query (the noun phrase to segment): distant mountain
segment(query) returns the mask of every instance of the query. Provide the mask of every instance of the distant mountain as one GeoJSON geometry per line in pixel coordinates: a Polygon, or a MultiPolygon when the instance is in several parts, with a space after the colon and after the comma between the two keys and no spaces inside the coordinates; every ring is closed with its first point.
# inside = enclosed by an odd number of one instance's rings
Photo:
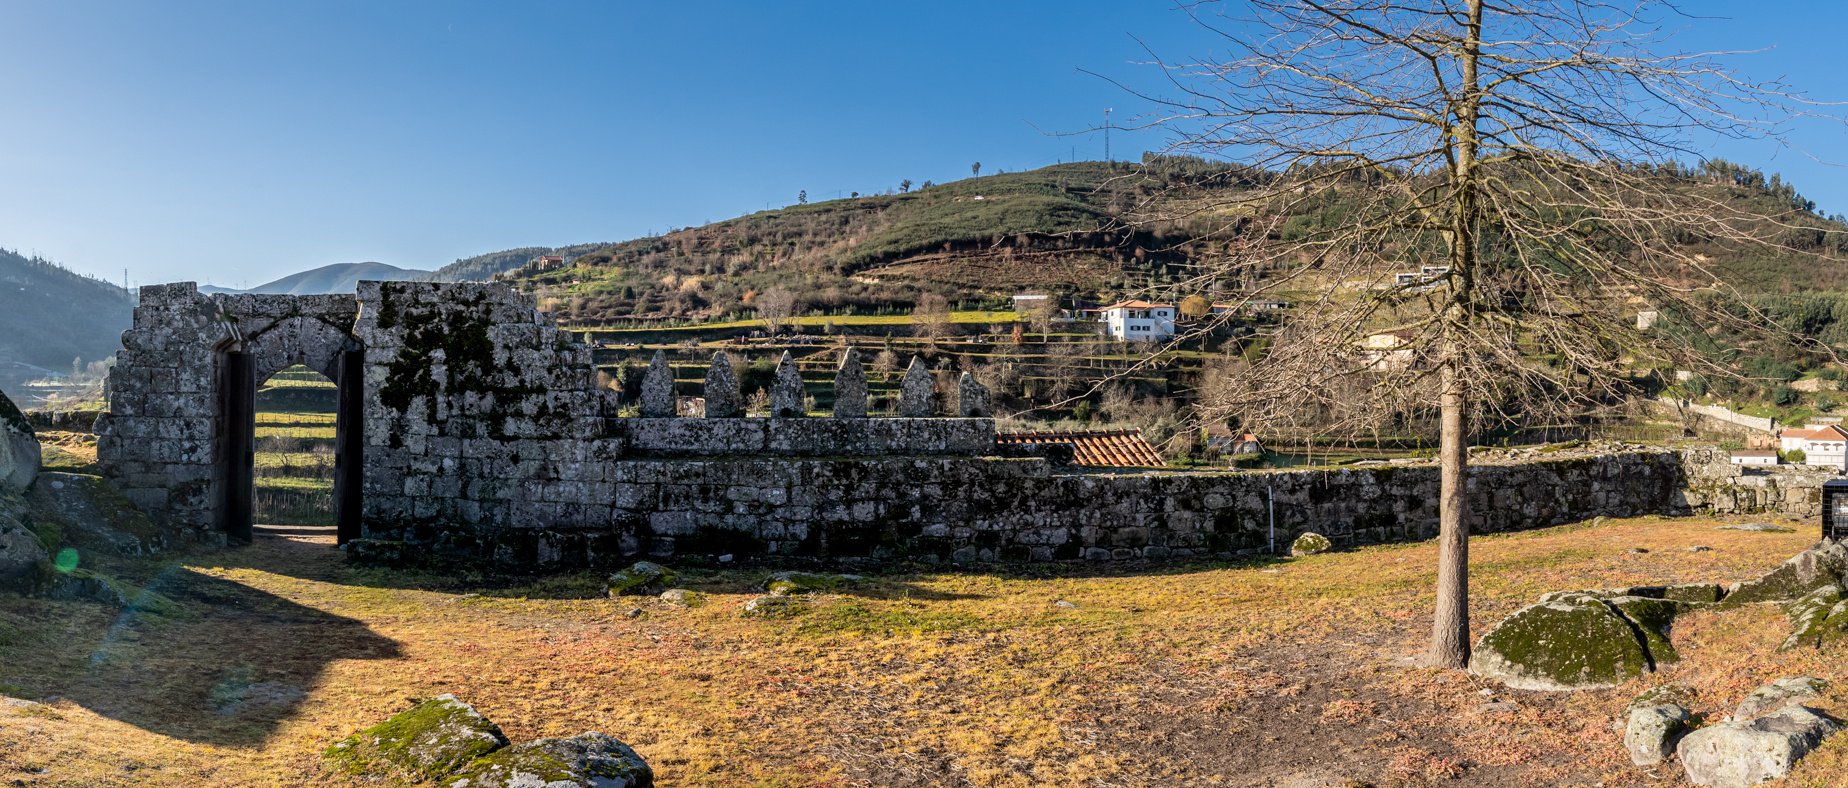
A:
{"type": "Polygon", "coordinates": [[[236,293],[302,295],[353,293],[359,281],[400,281],[420,279],[428,276],[434,272],[417,269],[406,269],[379,262],[333,264],[298,273],[246,290],[239,290],[208,285],[200,287],[202,293],[236,293]]]}
{"type": "Polygon", "coordinates": [[[131,325],[134,302],[129,291],[108,282],[78,274],[46,260],[22,256],[12,251],[0,249],[0,370],[11,372],[0,376],[9,385],[17,385],[20,377],[35,377],[44,371],[63,373],[70,371],[75,358],[86,364],[109,357],[120,347],[120,334],[131,325]]]}

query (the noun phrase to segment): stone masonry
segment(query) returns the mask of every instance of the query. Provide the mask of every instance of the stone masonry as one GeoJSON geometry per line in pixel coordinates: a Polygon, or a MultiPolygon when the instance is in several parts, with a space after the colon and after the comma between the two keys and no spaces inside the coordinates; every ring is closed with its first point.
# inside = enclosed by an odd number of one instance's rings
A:
{"type": "MultiPolygon", "coordinates": [[[[348,440],[363,444],[362,538],[400,543],[410,555],[529,568],[616,564],[636,557],[710,554],[910,558],[926,561],[1018,561],[1222,556],[1263,551],[1312,529],[1346,545],[1426,538],[1436,532],[1437,472],[1431,465],[1258,472],[1078,474],[1043,457],[998,457],[985,391],[969,377],[958,380],[958,418],[939,416],[928,370],[913,361],[900,417],[866,417],[863,370],[850,349],[841,358],[834,417],[806,417],[799,378],[780,373],[772,401],[783,417],[725,416],[708,391],[708,418],[672,417],[673,377],[662,360],[650,365],[638,416],[619,416],[615,392],[597,387],[589,350],[502,284],[363,283],[355,296],[203,296],[190,284],[147,287],[108,384],[110,410],[99,419],[99,462],[123,491],[160,519],[210,535],[225,521],[232,454],[226,447],[221,385],[226,353],[249,353],[259,379],[298,362],[335,377],[340,358],[360,354],[359,379],[335,378],[344,391],[358,385],[363,414],[348,440]]],[[[1602,515],[1757,510],[1777,504],[1737,492],[1758,487],[1671,451],[1641,451],[1472,468],[1473,531],[1494,532],[1539,527],[1602,515]]],[[[707,378],[722,389],[736,387],[729,360],[719,354],[707,378]]]]}

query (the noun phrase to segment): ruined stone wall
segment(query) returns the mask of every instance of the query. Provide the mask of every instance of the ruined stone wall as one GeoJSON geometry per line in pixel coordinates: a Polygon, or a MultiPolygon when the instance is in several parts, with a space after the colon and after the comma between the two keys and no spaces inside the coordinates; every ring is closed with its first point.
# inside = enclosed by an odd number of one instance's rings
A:
{"type": "Polygon", "coordinates": [[[142,287],[133,325],[123,335],[123,344],[104,386],[110,409],[95,420],[100,468],[122,492],[161,522],[192,527],[209,539],[219,519],[225,470],[224,428],[221,396],[225,351],[251,352],[258,381],[292,364],[305,364],[333,378],[339,353],[355,347],[349,330],[359,307],[350,296],[293,296],[199,293],[193,282],[142,287]]]}
{"type": "Polygon", "coordinates": [[[1816,517],[1822,513],[1821,483],[1837,476],[1826,469],[1800,465],[1788,465],[1747,467],[1732,464],[1727,451],[1711,448],[1697,448],[1679,452],[1678,457],[1685,479],[1682,503],[1685,511],[1719,516],[1734,515],[1769,514],[1800,518],[1816,517]]]}
{"type": "MultiPolygon", "coordinates": [[[[445,558],[495,561],[512,566],[609,565],[644,555],[659,557],[730,554],[742,556],[902,557],[928,561],[1029,561],[1223,556],[1264,551],[1270,543],[1270,512],[1275,512],[1277,544],[1284,545],[1305,529],[1324,533],[1342,545],[1427,539],[1436,533],[1438,478],[1433,466],[1234,473],[1057,474],[1045,459],[985,457],[914,457],[831,459],[733,457],[724,459],[631,459],[613,463],[605,528],[549,528],[521,519],[497,533],[442,527],[375,534],[445,558]]],[[[1680,506],[1678,458],[1669,452],[1639,452],[1474,468],[1471,475],[1472,531],[1483,533],[1521,530],[1587,519],[1669,512],[1680,506]]]]}
{"type": "Polygon", "coordinates": [[[226,337],[211,297],[200,294],[191,282],[143,287],[132,327],[123,333],[123,344],[104,386],[111,409],[96,420],[100,468],[128,498],[163,522],[187,524],[216,522],[218,503],[218,417],[216,348],[226,337]]]}
{"type": "MultiPolygon", "coordinates": [[[[1258,551],[1280,544],[1309,529],[1347,545],[1422,539],[1437,529],[1438,477],[1428,464],[1266,472],[1076,474],[1041,457],[997,457],[985,390],[964,376],[951,417],[940,416],[927,369],[913,360],[895,418],[867,417],[863,372],[851,351],[841,360],[832,417],[808,417],[800,377],[786,357],[768,398],[776,418],[742,417],[736,375],[721,352],[707,375],[705,418],[674,417],[673,382],[663,359],[651,366],[635,416],[596,383],[589,350],[502,284],[372,283],[353,296],[204,296],[189,284],[147,287],[108,384],[110,411],[98,420],[100,464],[126,493],[160,519],[209,534],[219,521],[227,460],[220,400],[225,353],[247,353],[258,379],[295,362],[314,366],[360,396],[364,478],[359,536],[409,554],[528,567],[615,564],[642,555],[904,556],[933,561],[1003,561],[1221,556],[1258,551]],[[360,365],[360,375],[336,368],[343,356],[360,365]]],[[[1474,467],[1471,474],[1472,530],[1483,533],[1533,528],[1597,516],[1654,513],[1813,513],[1820,478],[1750,472],[1727,465],[1721,456],[1637,451],[1474,467]]]]}

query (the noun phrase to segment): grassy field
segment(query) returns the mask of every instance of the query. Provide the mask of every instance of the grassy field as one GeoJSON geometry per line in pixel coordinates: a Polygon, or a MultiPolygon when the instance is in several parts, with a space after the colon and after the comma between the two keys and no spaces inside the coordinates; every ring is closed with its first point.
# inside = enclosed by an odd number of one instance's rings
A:
{"type": "MultiPolygon", "coordinates": [[[[711,595],[708,605],[680,610],[651,599],[604,600],[596,574],[500,583],[464,574],[349,568],[325,541],[264,538],[246,549],[123,568],[181,603],[180,615],[121,616],[93,604],[0,597],[0,680],[9,695],[56,700],[24,709],[0,707],[0,777],[28,785],[347,785],[346,777],[325,772],[317,753],[335,740],[436,693],[457,692],[518,740],[598,729],[634,744],[666,785],[783,786],[896,785],[1678,785],[1679,769],[1633,769],[1608,723],[1641,689],[1671,680],[1694,686],[1697,712],[1716,718],[1759,682],[1804,673],[1845,680],[1839,652],[1773,652],[1788,624],[1776,608],[1689,614],[1676,624],[1683,663],[1615,690],[1567,694],[1510,692],[1457,673],[1408,666],[1429,627],[1434,544],[1377,547],[1289,561],[1150,567],[1065,566],[966,572],[897,568],[788,620],[754,620],[737,615],[763,570],[690,571],[683,584],[711,595]],[[1482,710],[1490,699],[1513,702],[1513,711],[1482,710]]],[[[1816,539],[1813,524],[1787,535],[1714,530],[1711,521],[1645,518],[1480,538],[1472,546],[1478,632],[1545,591],[1656,582],[1729,581],[1755,576],[1816,539]]],[[[1829,786],[1848,765],[1848,735],[1806,759],[1790,785],[1829,786]]],[[[1848,712],[1844,681],[1827,705],[1848,712]]]]}
{"type": "Polygon", "coordinates": [[[336,388],[330,380],[304,367],[298,366],[277,372],[260,389],[256,398],[255,431],[256,445],[253,511],[257,523],[289,525],[330,525],[333,519],[332,486],[334,463],[336,388]]]}

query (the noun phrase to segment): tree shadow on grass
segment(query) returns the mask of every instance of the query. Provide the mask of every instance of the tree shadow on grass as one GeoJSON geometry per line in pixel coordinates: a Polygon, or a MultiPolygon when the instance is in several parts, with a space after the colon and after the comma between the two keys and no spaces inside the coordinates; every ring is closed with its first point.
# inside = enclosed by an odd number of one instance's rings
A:
{"type": "Polygon", "coordinates": [[[397,642],[372,632],[364,623],[310,608],[251,587],[169,563],[145,587],[178,603],[155,612],[122,610],[101,603],[34,599],[5,600],[11,618],[28,621],[28,636],[0,651],[0,675],[30,696],[66,699],[96,713],[152,732],[189,741],[241,747],[259,746],[301,705],[333,660],[394,658],[400,654],[397,642]]]}

